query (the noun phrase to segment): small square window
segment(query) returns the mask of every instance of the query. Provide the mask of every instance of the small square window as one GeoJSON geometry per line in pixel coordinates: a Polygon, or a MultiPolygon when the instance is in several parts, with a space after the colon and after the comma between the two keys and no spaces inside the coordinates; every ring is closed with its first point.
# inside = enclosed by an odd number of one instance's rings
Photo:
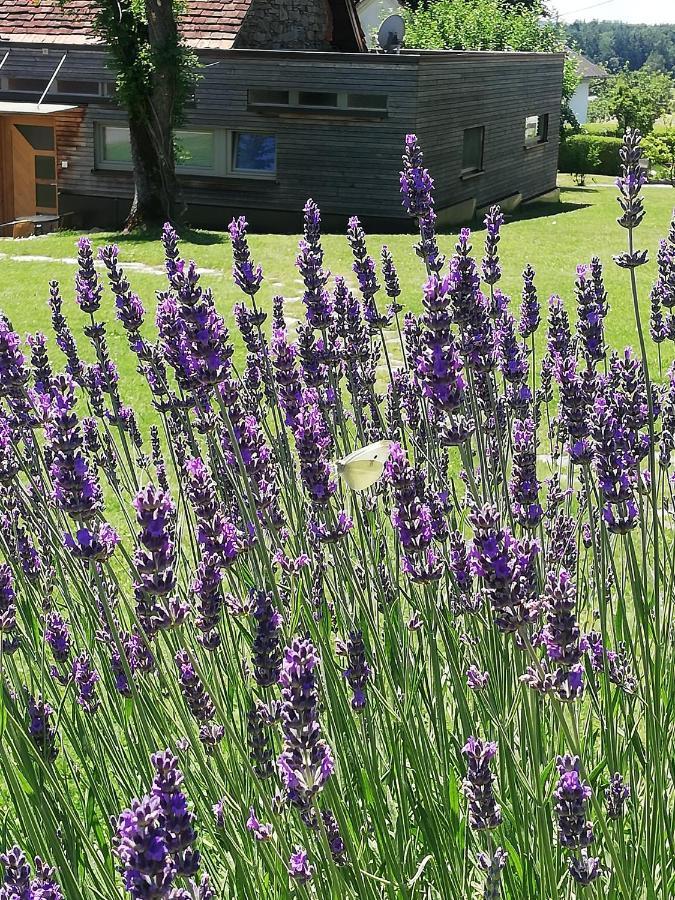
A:
{"type": "Polygon", "coordinates": [[[176,146],[176,163],[178,169],[199,169],[212,170],[215,165],[215,146],[214,133],[210,131],[193,131],[181,130],[176,132],[175,140],[176,146]]]}
{"type": "Polygon", "coordinates": [[[533,144],[546,142],[548,138],[548,126],[549,118],[548,114],[530,116],[526,117],[525,124],[525,144],[533,144]]]}
{"type": "Polygon", "coordinates": [[[276,159],[277,141],[276,136],[250,133],[236,132],[233,136],[233,171],[266,174],[274,174],[276,170],[276,159]]]}
{"type": "Polygon", "coordinates": [[[289,92],[286,90],[260,89],[249,89],[248,94],[248,98],[249,104],[256,105],[264,105],[285,106],[289,106],[289,92]]]}
{"type": "Polygon", "coordinates": [[[483,164],[483,156],[484,136],[485,130],[483,126],[479,126],[463,130],[463,137],[462,166],[462,173],[478,172],[482,170],[483,164]]]}
{"type": "Polygon", "coordinates": [[[124,126],[102,126],[100,146],[101,156],[100,161],[121,168],[129,167],[132,162],[132,157],[129,128],[124,126]]]}
{"type": "Polygon", "coordinates": [[[46,156],[36,155],[34,158],[35,176],[37,180],[54,180],[56,176],[55,160],[54,156],[46,156]]]}
{"type": "Polygon", "coordinates": [[[300,91],[298,97],[298,103],[300,106],[321,107],[329,108],[338,106],[338,97],[337,93],[306,91],[300,91]]]}
{"type": "Polygon", "coordinates": [[[36,207],[51,210],[55,210],[57,205],[57,193],[55,184],[50,184],[36,183],[35,187],[36,197],[36,207]]]}

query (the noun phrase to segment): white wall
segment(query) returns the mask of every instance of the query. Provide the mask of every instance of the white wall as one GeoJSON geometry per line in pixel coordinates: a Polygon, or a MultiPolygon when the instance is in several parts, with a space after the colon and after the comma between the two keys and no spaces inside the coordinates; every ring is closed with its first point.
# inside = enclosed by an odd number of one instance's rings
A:
{"type": "Polygon", "coordinates": [[[401,12],[402,7],[398,0],[363,0],[357,5],[357,10],[365,36],[369,46],[376,46],[376,34],[381,24],[388,15],[401,12]]]}
{"type": "Polygon", "coordinates": [[[589,95],[589,91],[590,79],[582,79],[577,86],[570,100],[570,106],[579,124],[584,124],[587,122],[589,95]]]}

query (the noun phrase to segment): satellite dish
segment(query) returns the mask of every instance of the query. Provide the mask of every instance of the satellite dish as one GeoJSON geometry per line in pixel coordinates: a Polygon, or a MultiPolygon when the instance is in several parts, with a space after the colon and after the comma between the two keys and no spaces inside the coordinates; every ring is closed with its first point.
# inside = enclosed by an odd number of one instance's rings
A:
{"type": "Polygon", "coordinates": [[[405,33],[405,24],[403,18],[397,13],[386,18],[380,27],[378,34],[378,43],[381,49],[386,52],[398,52],[402,46],[405,33]]]}

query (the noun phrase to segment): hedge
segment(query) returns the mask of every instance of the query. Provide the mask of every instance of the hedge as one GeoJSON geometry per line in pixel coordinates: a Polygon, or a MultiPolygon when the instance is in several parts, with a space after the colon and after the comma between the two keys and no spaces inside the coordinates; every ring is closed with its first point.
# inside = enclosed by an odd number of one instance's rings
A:
{"type": "Polygon", "coordinates": [[[583,171],[590,174],[618,175],[620,165],[619,150],[622,145],[622,138],[585,134],[575,134],[567,137],[561,142],[559,158],[559,171],[573,174],[581,172],[580,161],[588,163],[583,171]]]}

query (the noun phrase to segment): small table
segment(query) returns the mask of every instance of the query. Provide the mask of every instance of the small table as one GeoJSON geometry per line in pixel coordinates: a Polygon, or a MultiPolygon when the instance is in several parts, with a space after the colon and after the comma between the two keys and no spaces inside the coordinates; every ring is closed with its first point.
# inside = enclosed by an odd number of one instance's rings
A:
{"type": "Polygon", "coordinates": [[[11,221],[0,224],[0,231],[5,228],[11,227],[23,223],[30,223],[35,225],[36,232],[41,231],[44,226],[51,224],[58,223],[61,217],[57,214],[35,214],[37,215],[19,217],[11,221]]]}

